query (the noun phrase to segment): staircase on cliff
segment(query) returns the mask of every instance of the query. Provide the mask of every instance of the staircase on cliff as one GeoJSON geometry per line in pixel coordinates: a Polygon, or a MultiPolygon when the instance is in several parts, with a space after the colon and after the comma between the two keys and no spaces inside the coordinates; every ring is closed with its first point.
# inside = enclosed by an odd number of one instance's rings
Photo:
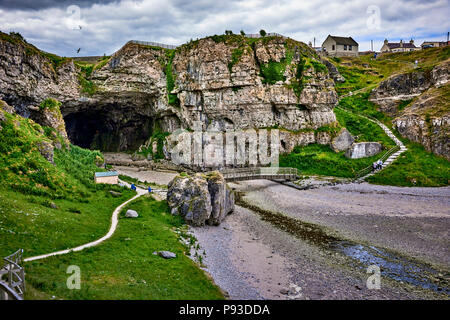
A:
{"type": "MultiPolygon", "coordinates": [[[[362,117],[378,125],[394,142],[396,146],[392,148],[387,152],[379,159],[383,162],[382,170],[388,166],[399,157],[402,153],[406,151],[407,149],[403,143],[396,137],[388,127],[381,122],[379,120],[355,113],[340,106],[338,108],[343,111],[349,113],[362,117]]],[[[360,182],[380,171],[373,172],[372,165],[359,172],[356,176],[356,182],[360,182]]]]}

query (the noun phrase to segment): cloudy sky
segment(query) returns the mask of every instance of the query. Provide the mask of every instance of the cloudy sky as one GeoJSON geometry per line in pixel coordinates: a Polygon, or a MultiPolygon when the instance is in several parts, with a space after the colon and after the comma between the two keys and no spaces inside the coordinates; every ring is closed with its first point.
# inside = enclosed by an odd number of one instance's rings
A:
{"type": "Polygon", "coordinates": [[[320,45],[328,34],[343,36],[352,36],[360,45],[360,51],[370,50],[370,40],[374,40],[374,49],[379,50],[385,37],[393,41],[414,39],[418,46],[425,40],[445,40],[450,27],[450,0],[317,0],[313,1],[299,0],[199,0],[195,1],[175,0],[18,0],[0,0],[0,30],[4,32],[20,32],[27,40],[41,49],[64,56],[77,56],[76,49],[81,48],[80,55],[100,55],[113,53],[130,39],[160,42],[168,44],[181,44],[193,39],[215,34],[223,34],[225,30],[231,30],[236,33],[243,29],[246,33],[257,33],[261,29],[271,32],[276,32],[307,43],[316,39],[316,47],[320,45]]]}

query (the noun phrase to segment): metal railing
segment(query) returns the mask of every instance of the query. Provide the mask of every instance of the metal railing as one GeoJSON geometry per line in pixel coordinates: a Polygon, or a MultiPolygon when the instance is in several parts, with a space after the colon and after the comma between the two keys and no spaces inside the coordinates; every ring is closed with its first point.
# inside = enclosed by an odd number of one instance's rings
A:
{"type": "Polygon", "coordinates": [[[19,249],[18,251],[9,256],[4,258],[4,263],[0,270],[0,300],[23,300],[24,295],[25,291],[25,275],[24,268],[19,265],[23,263],[23,249],[19,249]]]}
{"type": "MultiPolygon", "coordinates": [[[[400,150],[400,146],[396,145],[396,146],[388,150],[379,160],[380,160],[384,163],[385,159],[386,160],[393,154],[399,150],[400,150]]],[[[357,172],[356,176],[355,174],[355,179],[358,179],[368,174],[373,171],[373,165],[371,165],[357,172]]]]}
{"type": "Polygon", "coordinates": [[[167,49],[175,49],[179,46],[175,45],[169,45],[161,43],[155,42],[141,41],[135,40],[131,40],[127,42],[127,44],[130,43],[144,45],[150,46],[159,47],[167,49]]]}
{"type": "Polygon", "coordinates": [[[237,181],[248,180],[261,179],[274,180],[272,179],[288,180],[292,181],[294,180],[298,180],[299,176],[297,168],[277,167],[256,167],[252,168],[245,168],[225,169],[220,171],[226,181],[237,181]]]}
{"type": "MultiPolygon", "coordinates": [[[[245,34],[244,36],[248,38],[261,38],[263,37],[259,34],[245,34]]],[[[286,38],[286,37],[278,33],[268,33],[264,36],[267,37],[274,36],[286,38]]]]}

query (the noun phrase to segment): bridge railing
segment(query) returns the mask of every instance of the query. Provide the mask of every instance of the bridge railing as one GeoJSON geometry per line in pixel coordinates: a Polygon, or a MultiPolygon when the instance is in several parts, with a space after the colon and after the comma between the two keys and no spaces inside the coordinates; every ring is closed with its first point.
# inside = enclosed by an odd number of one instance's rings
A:
{"type": "Polygon", "coordinates": [[[4,263],[0,270],[0,300],[23,300],[24,295],[25,291],[25,275],[24,268],[20,265],[23,261],[23,249],[19,249],[18,251],[9,256],[4,258],[4,263]]]}
{"type": "Polygon", "coordinates": [[[255,167],[251,168],[243,168],[225,169],[220,171],[226,180],[249,180],[253,178],[266,179],[285,179],[294,180],[298,178],[299,174],[297,168],[275,167],[255,167]]]}

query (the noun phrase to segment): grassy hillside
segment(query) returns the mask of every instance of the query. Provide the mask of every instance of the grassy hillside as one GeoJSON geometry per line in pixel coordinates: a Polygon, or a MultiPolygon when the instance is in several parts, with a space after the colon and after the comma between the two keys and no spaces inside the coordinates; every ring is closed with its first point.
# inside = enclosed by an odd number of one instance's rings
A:
{"type": "MultiPolygon", "coordinates": [[[[101,238],[109,230],[112,212],[117,206],[135,195],[134,191],[117,186],[93,184],[94,172],[103,170],[96,166],[104,162],[102,155],[96,151],[85,150],[73,145],[54,150],[54,165],[45,159],[39,150],[42,145],[51,146],[56,132],[17,115],[4,112],[0,105],[0,257],[7,256],[20,248],[24,249],[24,256],[28,257],[74,247],[101,238]]],[[[120,219],[118,230],[114,237],[95,248],[25,264],[27,284],[26,299],[49,299],[55,296],[59,299],[218,299],[224,296],[205,274],[188,258],[189,248],[180,242],[174,228],[184,229],[179,217],[170,216],[166,203],[147,198],[129,205],[141,214],[138,219],[120,219]],[[82,290],[69,290],[66,285],[67,275],[66,270],[69,265],[79,265],[82,272],[82,290]],[[171,250],[179,256],[173,260],[165,260],[151,253],[160,250],[171,250]]]]}
{"type": "MultiPolygon", "coordinates": [[[[332,59],[346,79],[345,83],[337,84],[337,91],[341,96],[352,92],[356,94],[340,99],[339,106],[355,113],[375,118],[391,127],[392,118],[378,109],[376,105],[368,100],[370,91],[378,85],[381,81],[394,74],[405,73],[415,71],[431,70],[436,65],[450,58],[450,47],[443,47],[411,52],[386,54],[379,56],[376,60],[371,56],[363,56],[355,58],[348,58],[332,59]],[[417,69],[414,64],[417,59],[418,63],[417,69]]],[[[379,184],[406,186],[442,186],[449,185],[450,162],[443,158],[426,151],[421,145],[413,143],[406,139],[401,139],[409,149],[388,168],[369,178],[368,182],[379,184]]],[[[448,85],[430,90],[437,93],[431,108],[425,109],[428,115],[442,114],[448,110],[448,85]]],[[[399,105],[399,109],[407,111],[407,107],[412,101],[406,101],[399,105]]],[[[339,120],[341,112],[337,108],[335,112],[339,120]]],[[[402,137],[393,130],[397,137],[402,137]]]]}
{"type": "Polygon", "coordinates": [[[336,84],[338,94],[342,95],[361,90],[368,92],[370,90],[374,88],[382,81],[394,74],[410,72],[414,70],[429,70],[440,62],[444,61],[450,57],[450,46],[440,48],[432,48],[425,50],[402,53],[383,54],[374,59],[372,55],[356,57],[352,57],[332,58],[331,60],[337,67],[339,71],[345,78],[346,82],[336,84]],[[416,69],[414,64],[417,59],[418,65],[416,69]]]}
{"type": "Polygon", "coordinates": [[[75,253],[27,264],[28,280],[32,288],[30,295],[36,290],[43,292],[48,296],[54,296],[58,299],[202,299],[223,299],[222,293],[187,256],[188,248],[179,241],[176,233],[171,231],[177,228],[182,228],[182,221],[180,217],[175,217],[170,214],[166,203],[157,201],[147,196],[131,204],[123,210],[120,217],[118,230],[110,240],[100,246],[88,249],[82,253],[75,253]],[[65,271],[69,265],[76,265],[80,267],[82,275],[82,290],[68,290],[66,286],[67,275],[65,271]],[[167,260],[151,253],[168,249],[178,255],[175,259],[167,260]],[[124,218],[124,214],[127,209],[133,209],[139,212],[139,218],[133,219],[124,218]]]}
{"type": "MultiPolygon", "coordinates": [[[[357,142],[366,141],[376,141],[382,144],[385,152],[396,145],[379,126],[361,116],[366,116],[377,119],[390,127],[392,118],[380,111],[376,105],[368,100],[371,90],[391,75],[416,70],[429,69],[450,57],[450,47],[446,47],[413,52],[381,55],[376,60],[371,56],[336,58],[330,59],[345,78],[345,83],[336,83],[336,89],[341,98],[338,106],[334,111],[340,126],[347,128],[353,136],[357,137],[357,142]],[[417,59],[418,69],[413,65],[417,59]]],[[[450,162],[427,151],[422,147],[407,140],[403,139],[406,146],[410,149],[389,168],[369,178],[370,183],[404,186],[440,186],[449,185],[450,162]]],[[[335,153],[330,147],[313,144],[303,147],[296,147],[292,153],[280,156],[280,165],[298,168],[302,174],[315,175],[323,175],[352,178],[360,170],[368,166],[383,154],[364,159],[346,159],[343,152],[335,153]]],[[[425,110],[429,114],[441,114],[448,111],[448,85],[434,90],[441,94],[436,99],[434,110],[425,110]]],[[[405,108],[409,102],[399,108],[405,108]]]]}

